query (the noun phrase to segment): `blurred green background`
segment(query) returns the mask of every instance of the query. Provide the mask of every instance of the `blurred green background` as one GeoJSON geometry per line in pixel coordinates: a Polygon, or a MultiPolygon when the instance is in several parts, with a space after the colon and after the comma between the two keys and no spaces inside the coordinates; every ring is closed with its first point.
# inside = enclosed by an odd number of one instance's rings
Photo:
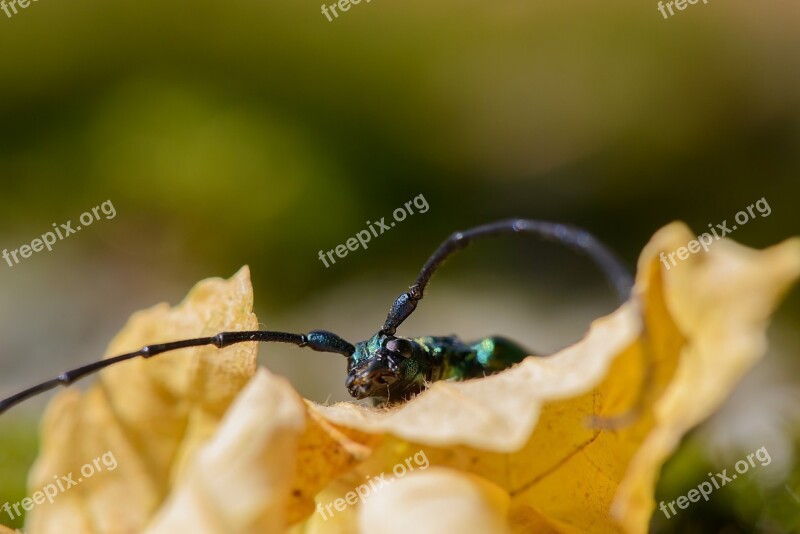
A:
{"type": "MultiPolygon", "coordinates": [[[[0,396],[98,357],[132,311],[163,301],[177,302],[199,278],[231,275],[244,263],[252,269],[258,317],[269,328],[302,331],[325,327],[357,342],[378,330],[393,299],[409,285],[432,249],[452,231],[512,215],[584,225],[613,247],[631,267],[646,240],[662,225],[680,218],[700,232],[765,197],[773,213],[739,228],[731,238],[761,248],[800,233],[800,4],[777,0],[698,3],[664,21],[655,2],[388,1],[363,2],[329,23],[316,2],[192,2],[40,0],[10,19],[0,12],[0,247],[12,250],[109,199],[118,213],[12,267],[0,263],[0,396]],[[430,206],[327,269],[317,257],[421,193],[430,206]]],[[[657,497],[672,500],[762,445],[771,452],[772,463],[669,520],[654,515],[653,532],[787,532],[800,530],[800,474],[797,467],[800,390],[797,368],[800,298],[795,290],[774,319],[769,358],[745,380],[723,410],[689,437],[665,469],[657,497]]],[[[404,334],[458,334],[467,339],[501,332],[546,353],[577,340],[593,318],[614,309],[613,295],[587,262],[552,245],[503,239],[465,252],[438,274],[424,304],[403,327],[404,334]]],[[[36,454],[36,424],[47,395],[0,419],[0,503],[24,498],[26,471],[36,454]]],[[[289,377],[303,394],[318,401],[344,400],[345,361],[304,350],[261,348],[261,363],[289,377]]]]}

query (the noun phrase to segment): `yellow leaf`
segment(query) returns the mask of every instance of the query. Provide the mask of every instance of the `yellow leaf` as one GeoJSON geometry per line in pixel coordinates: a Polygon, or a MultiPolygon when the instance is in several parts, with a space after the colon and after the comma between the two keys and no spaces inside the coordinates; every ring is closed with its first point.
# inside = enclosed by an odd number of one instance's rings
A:
{"type": "MultiPolygon", "coordinates": [[[[665,275],[666,302],[675,323],[688,342],[676,358],[674,377],[653,407],[655,426],[642,443],[628,470],[628,475],[620,487],[615,510],[629,532],[643,532],[653,509],[653,489],[662,464],[674,450],[682,436],[690,429],[708,417],[723,402],[734,386],[766,351],[766,332],[770,317],[780,299],[800,274],[800,239],[795,238],[763,251],[755,251],[727,239],[717,242],[709,254],[692,256],[682,264],[672,267],[665,275]]],[[[684,226],[675,224],[657,233],[643,253],[643,258],[657,255],[660,250],[675,250],[693,237],[684,226]]],[[[651,259],[651,269],[657,260],[651,259]]]]}
{"type": "Polygon", "coordinates": [[[361,532],[380,532],[384,534],[431,534],[465,532],[501,534],[507,532],[506,517],[509,502],[507,494],[500,489],[478,478],[470,477],[453,470],[442,468],[434,468],[428,471],[420,471],[398,480],[366,502],[360,514],[359,525],[361,532]],[[398,513],[398,510],[413,510],[413,513],[398,513]]]}
{"type": "MultiPolygon", "coordinates": [[[[508,371],[476,381],[437,383],[409,403],[392,410],[373,410],[348,403],[316,409],[338,425],[392,436],[358,472],[374,476],[401,462],[408,450],[424,450],[433,465],[445,466],[481,476],[505,489],[511,498],[510,523],[519,532],[646,532],[653,505],[653,489],[661,466],[685,432],[714,412],[742,376],[765,351],[764,334],[769,317],[779,299],[800,273],[800,242],[793,240],[759,253],[726,240],[716,244],[708,254],[697,255],[668,270],[662,268],[657,254],[683,246],[694,237],[683,224],[673,224],[659,231],[641,255],[636,288],[644,313],[646,327],[643,331],[633,302],[594,322],[587,336],[575,345],[547,358],[530,358],[508,371]],[[638,404],[641,412],[631,424],[614,431],[593,428],[586,423],[590,416],[612,416],[638,404]]],[[[327,500],[342,496],[327,493],[327,500]]]]}
{"type": "MultiPolygon", "coordinates": [[[[800,241],[794,240],[760,252],[724,240],[667,270],[658,255],[683,246],[694,237],[683,224],[673,224],[659,231],[641,253],[635,291],[638,298],[593,323],[584,339],[551,357],[533,357],[497,375],[464,382],[438,382],[407,404],[391,409],[376,409],[345,403],[327,407],[301,400],[287,383],[262,370],[253,377],[255,349],[251,343],[224,349],[205,348],[112,367],[85,395],[72,390],[55,398],[44,420],[42,453],[30,478],[33,489],[109,450],[117,456],[119,468],[99,474],[30,513],[30,533],[80,532],[174,532],[279,532],[294,524],[292,532],[310,534],[384,530],[438,532],[467,531],[562,532],[646,532],[653,505],[653,490],[660,468],[687,431],[710,415],[764,351],[767,322],[779,299],[800,274],[800,241]],[[626,425],[610,430],[589,424],[635,408],[638,413],[626,425]]],[[[113,355],[150,343],[212,334],[222,330],[256,329],[249,283],[245,269],[229,281],[202,281],[182,305],[172,310],[162,306],[136,315],[108,350],[113,355]]]]}
{"type": "MultiPolygon", "coordinates": [[[[59,494],[54,502],[36,506],[28,516],[29,532],[142,532],[148,520],[171,490],[172,483],[179,475],[185,458],[212,435],[226,409],[255,371],[256,344],[246,343],[221,350],[211,347],[186,349],[149,360],[140,358],[107,368],[84,395],[72,388],[54,398],[45,415],[42,425],[41,452],[29,477],[29,487],[34,490],[54,482],[54,478],[73,473],[78,481],[81,467],[110,450],[119,465],[115,470],[100,472],[59,494]]],[[[257,329],[259,323],[251,310],[253,297],[247,268],[243,268],[230,280],[210,279],[198,284],[181,304],[173,308],[161,304],[135,314],[107,348],[107,357],[137,350],[144,345],[186,338],[208,336],[223,330],[257,329]]]]}
{"type": "Polygon", "coordinates": [[[180,482],[173,488],[169,498],[146,534],[170,534],[178,532],[233,534],[253,532],[278,532],[285,528],[289,494],[287,490],[292,481],[298,439],[304,427],[304,406],[302,400],[285,379],[278,378],[262,369],[247,386],[232,406],[212,439],[202,447],[180,482]]]}
{"type": "MultiPolygon", "coordinates": [[[[82,466],[107,453],[113,455],[116,467],[99,472],[58,494],[53,503],[39,505],[28,514],[29,533],[108,533],[143,532],[148,525],[152,532],[172,532],[179,523],[194,531],[226,533],[276,531],[311,514],[314,496],[332,480],[367,456],[379,439],[359,432],[338,429],[311,411],[288,384],[263,370],[255,376],[256,343],[245,343],[218,350],[212,346],[180,350],[147,360],[137,359],[108,368],[85,394],[70,389],[54,398],[42,421],[42,450],[28,480],[33,492],[64,475],[73,474],[76,482],[82,466]]],[[[129,352],[148,344],[212,335],[221,331],[256,330],[259,324],[252,310],[253,296],[246,266],[229,280],[211,279],[200,282],[181,304],[172,309],[163,304],[135,314],[107,349],[107,356],[129,352]]]]}

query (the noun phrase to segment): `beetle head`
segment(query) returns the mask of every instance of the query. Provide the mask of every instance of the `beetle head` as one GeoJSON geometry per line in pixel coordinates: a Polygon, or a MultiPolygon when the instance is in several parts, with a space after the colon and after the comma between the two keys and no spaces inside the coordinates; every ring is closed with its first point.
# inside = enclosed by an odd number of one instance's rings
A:
{"type": "Polygon", "coordinates": [[[391,336],[379,332],[368,340],[355,344],[355,351],[349,361],[346,386],[351,395],[358,399],[374,397],[391,401],[405,399],[418,392],[424,387],[427,353],[424,347],[413,339],[391,336]]]}

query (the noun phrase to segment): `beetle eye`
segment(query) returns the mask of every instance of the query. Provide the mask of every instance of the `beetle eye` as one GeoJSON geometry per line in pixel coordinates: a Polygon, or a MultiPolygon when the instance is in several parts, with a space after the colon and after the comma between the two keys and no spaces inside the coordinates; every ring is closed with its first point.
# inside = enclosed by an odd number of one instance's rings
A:
{"type": "Polygon", "coordinates": [[[385,346],[388,351],[399,354],[405,358],[410,358],[413,352],[412,345],[408,340],[400,338],[396,338],[388,341],[385,346]]]}

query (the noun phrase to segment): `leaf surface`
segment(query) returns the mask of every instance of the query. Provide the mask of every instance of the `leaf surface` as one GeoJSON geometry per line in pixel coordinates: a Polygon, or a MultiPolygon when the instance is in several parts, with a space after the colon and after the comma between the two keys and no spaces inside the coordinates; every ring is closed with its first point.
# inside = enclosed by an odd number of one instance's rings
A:
{"type": "MultiPolygon", "coordinates": [[[[409,402],[393,409],[375,409],[348,403],[325,406],[302,400],[287,382],[263,370],[255,373],[255,345],[190,349],[174,355],[120,364],[109,369],[85,394],[72,390],[55,397],[42,423],[42,451],[29,480],[33,489],[109,450],[114,452],[120,465],[113,471],[100,473],[29,513],[30,533],[172,532],[183,529],[206,533],[291,532],[316,533],[370,532],[382,520],[387,531],[445,532],[466,525],[490,525],[516,532],[646,532],[653,507],[653,491],[660,469],[685,433],[713,413],[765,351],[768,320],[783,295],[800,274],[800,240],[794,239],[763,251],[749,249],[726,239],[668,269],[659,260],[659,252],[672,252],[694,238],[686,226],[676,222],[658,231],[640,255],[634,299],[593,323],[585,338],[552,356],[533,357],[497,375],[464,382],[438,382],[409,402]],[[608,429],[594,424],[635,409],[627,424],[608,429]]],[[[109,348],[108,355],[134,350],[145,344],[213,334],[223,330],[257,329],[248,275],[245,268],[231,279],[202,281],[177,308],[159,306],[134,315],[109,348]]]]}

